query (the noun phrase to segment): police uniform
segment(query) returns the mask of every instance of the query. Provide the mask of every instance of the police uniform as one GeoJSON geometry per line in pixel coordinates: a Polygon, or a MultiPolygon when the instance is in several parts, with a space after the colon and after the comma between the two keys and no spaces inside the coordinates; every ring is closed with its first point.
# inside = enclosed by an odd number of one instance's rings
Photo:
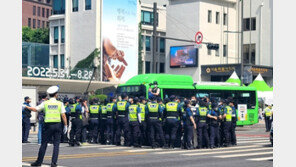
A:
{"type": "MultiPolygon", "coordinates": [[[[219,127],[219,134],[220,138],[219,145],[222,146],[223,146],[223,145],[225,141],[224,126],[224,125],[226,118],[220,118],[222,119],[218,119],[219,127]]],[[[218,108],[219,113],[222,117],[224,114],[224,110],[225,106],[223,105],[219,105],[218,108]]]]}
{"type": "Polygon", "coordinates": [[[106,118],[107,116],[106,125],[106,134],[107,144],[111,144],[115,143],[114,140],[114,135],[115,113],[115,105],[116,107],[115,103],[108,103],[106,107],[106,118]]]}
{"type": "Polygon", "coordinates": [[[209,112],[208,108],[204,106],[200,106],[197,110],[198,124],[197,123],[198,144],[198,148],[202,148],[204,142],[206,148],[207,147],[209,146],[208,126],[207,121],[207,116],[209,112]]]}
{"type": "Polygon", "coordinates": [[[191,109],[192,108],[187,107],[184,111],[185,115],[184,116],[184,120],[183,118],[184,122],[183,124],[184,126],[184,147],[188,149],[191,149],[193,146],[192,137],[193,139],[193,124],[190,119],[190,117],[193,117],[193,113],[191,109]]]}
{"type": "Polygon", "coordinates": [[[140,110],[141,121],[140,124],[140,129],[141,133],[140,138],[140,146],[144,145],[148,145],[147,127],[147,122],[145,118],[145,107],[146,105],[141,103],[139,104],[140,110]]]}
{"type": "Polygon", "coordinates": [[[164,147],[165,141],[163,133],[162,124],[161,122],[162,112],[161,108],[159,104],[155,102],[150,102],[152,103],[147,104],[145,108],[146,117],[148,120],[148,124],[150,132],[149,131],[150,139],[150,143],[153,149],[154,148],[156,147],[155,138],[155,133],[158,133],[160,138],[160,145],[164,147]]]}
{"type": "Polygon", "coordinates": [[[231,134],[232,118],[232,109],[231,107],[227,105],[224,110],[224,114],[226,114],[226,118],[224,123],[224,127],[225,143],[224,142],[225,146],[229,146],[231,138],[231,134]]]}
{"type": "Polygon", "coordinates": [[[23,104],[22,115],[22,143],[26,143],[28,142],[28,138],[31,125],[30,124],[31,111],[28,109],[24,107],[27,106],[31,107],[29,103],[24,102],[23,104]]]}
{"type": "Polygon", "coordinates": [[[231,144],[233,145],[237,145],[236,135],[235,128],[236,130],[237,115],[235,107],[234,106],[230,108],[232,108],[232,116],[231,121],[232,119],[231,123],[232,121],[231,125],[230,134],[231,144]]]}
{"type": "Polygon", "coordinates": [[[90,137],[90,142],[98,143],[98,139],[99,125],[99,114],[100,106],[97,104],[92,104],[94,105],[90,105],[89,107],[90,119],[89,121],[90,125],[89,123],[90,133],[89,131],[90,137]]]}
{"type": "Polygon", "coordinates": [[[120,145],[121,140],[120,139],[122,130],[124,133],[124,145],[127,145],[128,125],[129,126],[128,116],[128,112],[129,102],[123,100],[116,103],[116,105],[117,114],[116,115],[118,116],[117,121],[116,138],[116,145],[120,145]]]}
{"type": "Polygon", "coordinates": [[[215,147],[215,144],[218,148],[220,145],[220,140],[219,125],[218,120],[220,115],[219,111],[216,111],[216,110],[212,108],[209,113],[212,116],[216,117],[218,119],[216,120],[212,118],[210,118],[210,146],[211,148],[215,147]]]}
{"type": "Polygon", "coordinates": [[[269,106],[264,109],[264,114],[265,122],[266,132],[270,131],[271,127],[271,124],[272,120],[271,122],[272,111],[271,106],[270,108],[269,106]]]}
{"type": "MultiPolygon", "coordinates": [[[[31,164],[31,166],[41,166],[41,165],[43,161],[47,146],[48,142],[53,138],[53,146],[54,146],[53,150],[51,166],[57,166],[57,161],[58,157],[60,140],[62,131],[61,126],[61,115],[65,113],[65,108],[62,102],[55,100],[57,99],[53,97],[48,100],[42,103],[38,106],[37,105],[36,110],[40,112],[40,111],[44,110],[45,115],[44,122],[44,126],[42,134],[42,142],[39,150],[38,157],[35,163],[31,164]]],[[[52,94],[57,93],[59,89],[60,88],[56,86],[52,86],[47,90],[48,94],[52,94]]],[[[64,130],[64,134],[67,130],[67,127],[65,125],[64,130]]]]}
{"type": "Polygon", "coordinates": [[[178,129],[180,125],[180,118],[182,118],[182,110],[180,105],[176,102],[170,102],[166,103],[164,111],[165,127],[166,127],[165,136],[166,142],[168,146],[173,148],[175,146],[176,134],[178,129]]]}
{"type": "Polygon", "coordinates": [[[71,112],[71,125],[72,123],[70,134],[70,139],[69,144],[70,146],[74,146],[75,144],[79,146],[80,144],[82,129],[82,109],[80,104],[78,103],[76,103],[70,106],[71,112]]]}
{"type": "Polygon", "coordinates": [[[128,115],[129,121],[128,140],[128,146],[134,145],[132,146],[136,147],[139,147],[140,129],[139,122],[140,120],[138,116],[141,112],[141,111],[140,107],[136,104],[133,104],[129,106],[129,111],[128,115]]]}

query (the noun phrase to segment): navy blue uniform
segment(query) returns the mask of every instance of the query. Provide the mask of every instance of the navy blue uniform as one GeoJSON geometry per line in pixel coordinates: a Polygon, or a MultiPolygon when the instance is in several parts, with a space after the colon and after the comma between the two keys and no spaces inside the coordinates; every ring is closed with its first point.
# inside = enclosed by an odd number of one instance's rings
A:
{"type": "Polygon", "coordinates": [[[219,126],[218,120],[220,118],[218,118],[220,114],[219,111],[216,111],[212,109],[212,111],[211,109],[209,113],[212,117],[213,116],[217,118],[217,120],[216,120],[212,118],[210,120],[210,145],[211,147],[218,146],[220,145],[220,141],[219,126]]]}
{"type": "MultiPolygon", "coordinates": [[[[22,142],[27,142],[28,140],[29,133],[30,129],[30,123],[31,111],[24,107],[23,106],[22,113],[22,142]]],[[[31,107],[29,103],[24,102],[23,104],[24,106],[28,106],[31,107]]]]}
{"type": "Polygon", "coordinates": [[[198,125],[197,123],[198,144],[198,148],[201,148],[204,142],[205,146],[206,147],[208,147],[209,145],[209,143],[208,128],[207,119],[208,121],[207,116],[209,112],[208,108],[206,107],[200,107],[197,109],[198,125]]]}
{"type": "Polygon", "coordinates": [[[232,145],[236,145],[237,144],[236,137],[235,128],[236,130],[237,115],[235,107],[233,105],[232,110],[232,120],[230,132],[230,137],[231,143],[232,145]]]}
{"type": "Polygon", "coordinates": [[[80,104],[78,105],[77,105],[75,109],[75,114],[74,112],[72,116],[71,114],[71,119],[72,119],[71,121],[72,125],[70,133],[70,139],[69,143],[70,145],[74,144],[78,144],[78,142],[79,142],[81,138],[82,122],[82,108],[80,104]],[[75,136],[75,140],[74,138],[75,136]]]}
{"type": "Polygon", "coordinates": [[[185,147],[189,149],[190,147],[191,149],[193,145],[192,141],[193,135],[193,124],[190,119],[193,115],[193,113],[190,107],[187,107],[184,112],[185,112],[185,116],[183,120],[184,120],[184,131],[185,129],[184,136],[184,141],[185,147]]]}
{"type": "Polygon", "coordinates": [[[124,145],[127,145],[127,138],[129,125],[128,116],[128,109],[130,105],[130,103],[125,101],[126,100],[121,100],[123,101],[117,102],[116,107],[117,112],[116,116],[117,118],[116,122],[117,123],[116,136],[116,145],[120,145],[121,140],[120,142],[121,133],[123,130],[124,134],[124,145]],[[126,102],[125,109],[122,111],[119,110],[120,105],[119,107],[118,104],[121,102],[126,102]]]}
{"type": "MultiPolygon", "coordinates": [[[[116,130],[115,127],[115,122],[116,104],[115,104],[110,108],[113,108],[109,112],[107,108],[107,112],[106,129],[106,136],[108,144],[112,144],[116,143],[114,138],[115,134],[114,134],[116,130]]],[[[112,103],[108,103],[107,106],[111,104],[114,104],[112,103]]]]}

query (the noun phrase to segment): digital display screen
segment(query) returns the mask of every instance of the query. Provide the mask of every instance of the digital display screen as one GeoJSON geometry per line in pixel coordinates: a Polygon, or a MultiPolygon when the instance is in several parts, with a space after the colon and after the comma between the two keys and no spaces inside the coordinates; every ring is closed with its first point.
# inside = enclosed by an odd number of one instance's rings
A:
{"type": "Polygon", "coordinates": [[[198,50],[192,45],[188,46],[174,46],[170,47],[170,67],[172,68],[176,68],[193,67],[197,67],[198,63],[197,64],[198,50]]]}

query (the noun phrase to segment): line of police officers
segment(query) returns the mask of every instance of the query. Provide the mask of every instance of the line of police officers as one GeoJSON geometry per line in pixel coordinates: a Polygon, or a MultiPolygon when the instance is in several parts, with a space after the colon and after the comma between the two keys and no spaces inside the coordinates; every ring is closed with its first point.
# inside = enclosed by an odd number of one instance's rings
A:
{"type": "MultiPolygon", "coordinates": [[[[169,148],[180,147],[188,149],[193,149],[195,144],[199,148],[212,148],[232,145],[236,145],[236,138],[235,131],[237,118],[236,111],[232,99],[222,100],[218,102],[212,101],[207,97],[198,99],[194,96],[189,100],[185,99],[181,101],[179,97],[173,95],[169,98],[164,99],[163,101],[155,96],[148,100],[143,97],[128,97],[125,93],[121,95],[121,100],[117,100],[114,96],[100,104],[98,99],[94,99],[90,101],[89,111],[88,140],[89,143],[95,143],[119,145],[139,147],[145,145],[154,148],[158,147],[169,148]],[[196,129],[197,139],[194,139],[195,128],[196,129]],[[121,143],[123,137],[125,142],[121,143]]],[[[82,127],[83,122],[82,118],[83,112],[87,107],[85,101],[80,103],[78,98],[76,102],[71,100],[68,106],[70,109],[70,117],[71,125],[69,146],[79,146],[83,140],[82,139],[83,132],[82,127]]]]}

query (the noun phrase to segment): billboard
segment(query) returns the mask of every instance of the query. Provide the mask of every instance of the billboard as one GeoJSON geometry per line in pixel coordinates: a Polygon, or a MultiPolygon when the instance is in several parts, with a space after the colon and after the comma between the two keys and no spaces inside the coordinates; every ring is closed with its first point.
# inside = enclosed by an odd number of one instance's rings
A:
{"type": "Polygon", "coordinates": [[[102,50],[101,54],[102,60],[102,76],[103,81],[126,81],[132,77],[138,74],[138,13],[137,11],[138,7],[137,0],[103,0],[102,3],[101,38],[102,50]]]}
{"type": "Polygon", "coordinates": [[[198,52],[197,48],[194,47],[194,45],[191,45],[187,46],[171,46],[170,49],[170,67],[173,68],[193,67],[197,67],[198,63],[197,61],[198,56],[198,52]]]}

